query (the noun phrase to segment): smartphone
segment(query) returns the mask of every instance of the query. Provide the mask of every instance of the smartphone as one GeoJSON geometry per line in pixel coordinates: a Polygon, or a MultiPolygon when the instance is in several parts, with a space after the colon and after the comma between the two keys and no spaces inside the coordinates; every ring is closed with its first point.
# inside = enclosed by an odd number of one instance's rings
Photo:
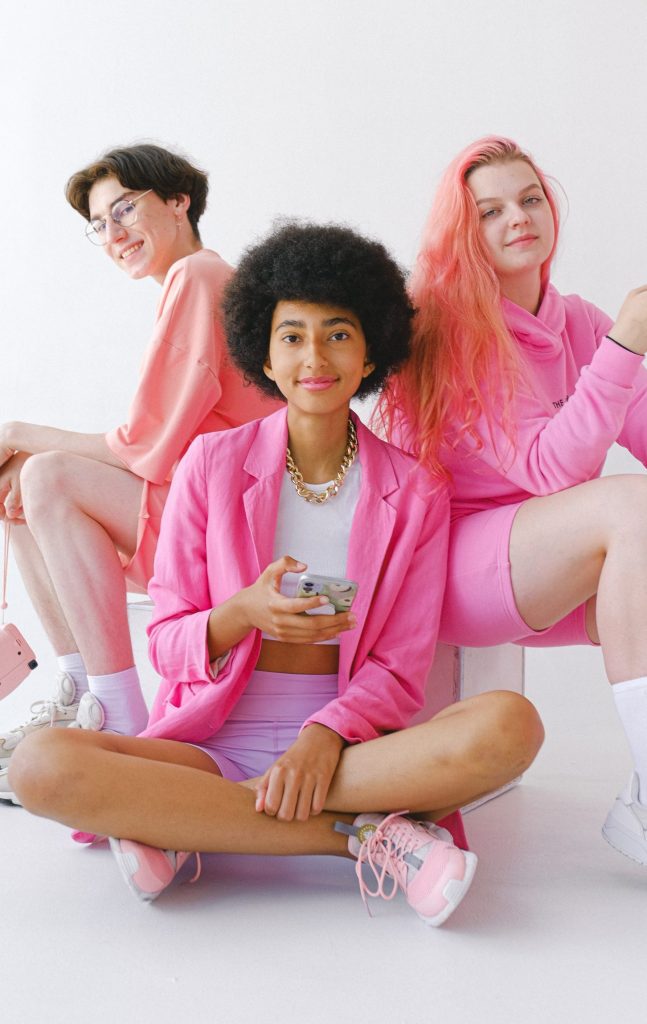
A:
{"type": "Polygon", "coordinates": [[[311,597],[319,595],[328,597],[329,604],[313,609],[305,614],[332,614],[328,610],[331,606],[335,613],[346,612],[350,610],[358,589],[358,584],[352,580],[329,576],[304,573],[298,579],[296,597],[311,597]]]}

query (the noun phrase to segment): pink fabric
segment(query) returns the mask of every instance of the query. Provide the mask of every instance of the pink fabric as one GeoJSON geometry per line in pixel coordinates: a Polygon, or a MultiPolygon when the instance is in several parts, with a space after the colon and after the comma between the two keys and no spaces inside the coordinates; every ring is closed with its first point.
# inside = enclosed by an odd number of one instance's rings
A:
{"type": "Polygon", "coordinates": [[[223,290],[233,270],[214,252],[204,249],[175,262],[166,275],[158,308],[153,336],[144,356],[139,384],[130,406],[127,422],[106,434],[106,441],[113,452],[132,472],[146,481],[140,512],[137,550],[132,560],[123,566],[130,585],[145,591],[153,569],[153,558],[160,526],[161,514],[175,467],[193,439],[199,434],[231,428],[274,411],[283,403],[262,396],[258,390],[246,385],[241,375],[229,362],[219,310],[223,290]]]}
{"type": "MultiPolygon", "coordinates": [[[[252,632],[237,645],[215,680],[210,676],[206,632],[210,609],[255,580],[271,558],[287,439],[286,410],[226,433],[199,437],[192,445],[176,474],[167,504],[149,592],[156,606],[149,631],[151,661],[163,679],[144,735],[198,742],[214,734],[235,706],[256,663],[260,647],[260,632],[252,632]]],[[[321,722],[352,743],[368,740],[386,731],[401,729],[423,704],[425,679],[434,652],[446,564],[449,500],[442,489],[431,494],[428,479],[412,458],[376,438],[356,420],[362,469],[362,488],[350,536],[347,575],[360,583],[355,605],[358,627],[340,637],[339,695],[303,723],[321,722]]]]}
{"type": "Polygon", "coordinates": [[[458,646],[491,646],[510,642],[539,647],[592,644],[586,629],[586,607],[583,603],[550,628],[540,631],[532,631],[517,611],[512,585],[509,552],[509,541],[512,524],[521,502],[483,510],[454,520],[450,530],[447,580],[438,637],[442,642],[458,646]]]}
{"type": "Polygon", "coordinates": [[[337,675],[303,675],[253,670],[242,694],[226,721],[214,735],[195,745],[213,759],[224,778],[236,782],[260,776],[295,742],[304,721],[337,694],[337,675]]]}
{"type": "Polygon", "coordinates": [[[504,314],[526,360],[531,387],[519,394],[515,410],[516,450],[512,451],[501,429],[492,438],[482,423],[483,450],[474,453],[464,442],[446,460],[455,481],[449,549],[447,583],[439,635],[444,642],[462,645],[483,646],[513,641],[527,646],[557,646],[561,644],[591,644],[585,625],[585,605],[580,606],[551,628],[537,633],[529,629],[517,612],[510,576],[509,535],[518,506],[532,496],[550,494],[599,476],[609,448],[616,440],[647,465],[647,375],[640,356],[627,351],[605,337],[613,322],[598,309],[577,296],[562,296],[550,285],[536,317],[505,299],[504,314]]]}
{"type": "Polygon", "coordinates": [[[453,518],[488,508],[519,502],[532,496],[549,494],[599,476],[609,448],[616,441],[628,448],[638,459],[647,464],[647,373],[642,366],[642,357],[625,350],[604,337],[613,322],[597,308],[576,295],[563,296],[551,285],[548,289],[536,317],[504,299],[505,319],[516,337],[528,365],[531,387],[519,394],[514,412],[516,431],[514,452],[500,428],[491,439],[484,423],[478,428],[485,445],[478,453],[464,442],[445,459],[456,483],[451,509],[453,518]]]}

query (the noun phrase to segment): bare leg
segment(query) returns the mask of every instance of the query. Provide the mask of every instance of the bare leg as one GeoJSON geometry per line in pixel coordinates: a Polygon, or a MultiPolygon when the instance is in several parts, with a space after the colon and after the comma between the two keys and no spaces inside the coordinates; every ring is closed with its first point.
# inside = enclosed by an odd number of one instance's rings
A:
{"type": "MultiPolygon", "coordinates": [[[[31,457],[23,468],[21,479],[25,517],[48,574],[65,621],[90,674],[100,675],[118,672],[133,666],[133,655],[127,618],[125,581],[118,551],[131,555],[136,545],[137,521],[143,482],[128,471],[68,453],[53,452],[31,457]]],[[[32,561],[31,572],[37,572],[32,561]]]]}
{"type": "Polygon", "coordinates": [[[503,691],[477,697],[444,711],[426,724],[345,749],[323,813],[304,822],[284,822],[255,811],[253,791],[225,780],[204,769],[209,759],[202,752],[181,744],[106,734],[48,730],[27,738],[14,753],[10,770],[11,784],[27,809],[81,830],[135,840],[165,849],[278,854],[344,854],[347,841],[332,830],[335,819],[349,821],[363,811],[436,811],[436,817],[512,779],[534,759],[544,735],[533,705],[520,696],[503,691]]]}
{"type": "Polygon", "coordinates": [[[24,584],[32,604],[41,622],[57,656],[78,651],[78,645],[68,625],[40,551],[26,523],[12,522],[11,543],[13,553],[24,584]]]}
{"type": "Polygon", "coordinates": [[[510,552],[513,588],[519,613],[532,629],[541,629],[552,625],[581,603],[591,602],[587,623],[592,639],[601,642],[608,678],[612,683],[647,676],[647,477],[626,475],[602,478],[579,485],[553,495],[528,500],[517,513],[511,533],[510,552]]]}

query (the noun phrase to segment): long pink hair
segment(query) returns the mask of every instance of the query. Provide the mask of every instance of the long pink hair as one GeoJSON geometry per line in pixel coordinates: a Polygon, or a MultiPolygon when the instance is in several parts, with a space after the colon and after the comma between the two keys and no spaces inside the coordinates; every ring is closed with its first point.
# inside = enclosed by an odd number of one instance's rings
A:
{"type": "Polygon", "coordinates": [[[488,136],[474,142],[457,156],[443,175],[423,232],[421,247],[409,285],[416,311],[410,360],[385,388],[377,409],[377,418],[388,437],[415,452],[433,473],[448,477],[441,453],[467,436],[477,450],[484,444],[476,426],[483,417],[489,434],[497,422],[514,445],[514,425],[511,421],[511,406],[519,385],[521,370],[516,344],[503,319],[500,284],[479,234],[479,211],[466,181],[473,170],[486,164],[524,160],[535,172],[551,208],[555,227],[555,242],[541,269],[542,292],[548,284],[550,267],[558,240],[559,215],[555,194],[543,172],[515,142],[504,137],[488,136]]]}

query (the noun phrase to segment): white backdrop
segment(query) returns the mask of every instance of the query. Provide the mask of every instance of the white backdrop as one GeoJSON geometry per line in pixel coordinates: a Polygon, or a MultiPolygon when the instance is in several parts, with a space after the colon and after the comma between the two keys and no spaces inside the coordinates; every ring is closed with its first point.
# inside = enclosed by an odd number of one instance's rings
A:
{"type": "MultiPolygon", "coordinates": [[[[25,419],[88,431],[102,431],[123,420],[160,289],[153,282],[131,282],[83,238],[83,220],[67,206],[62,193],[67,177],[109,146],[148,140],[179,147],[210,172],[211,198],[203,223],[203,240],[231,261],[280,214],[344,221],[384,241],[404,264],[410,264],[438,176],[457,149],[481,134],[495,132],[515,136],[565,188],[569,206],[553,279],[562,290],[579,292],[614,314],[628,288],[647,281],[647,231],[645,113],[647,94],[647,1],[559,0],[533,4],[510,0],[237,0],[132,0],[89,5],[86,0],[23,0],[19,6],[3,0],[0,116],[3,159],[0,165],[0,307],[1,313],[0,420],[25,419]]],[[[634,465],[627,455],[612,454],[613,469],[634,465]]]]}

